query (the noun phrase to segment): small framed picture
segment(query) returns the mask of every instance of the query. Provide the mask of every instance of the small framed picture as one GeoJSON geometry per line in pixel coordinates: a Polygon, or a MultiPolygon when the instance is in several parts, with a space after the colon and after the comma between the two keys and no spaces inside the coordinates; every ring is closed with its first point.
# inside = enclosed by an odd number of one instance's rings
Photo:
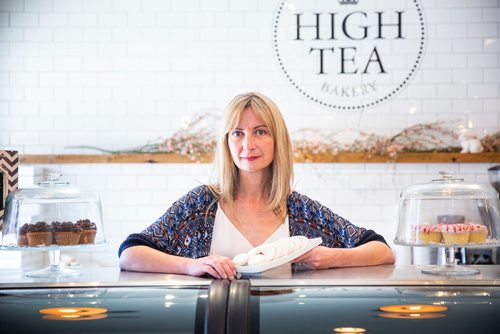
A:
{"type": "Polygon", "coordinates": [[[0,150],[0,217],[0,226],[3,221],[4,214],[5,204],[6,199],[9,193],[17,189],[18,185],[18,173],[19,155],[17,151],[0,150]]]}

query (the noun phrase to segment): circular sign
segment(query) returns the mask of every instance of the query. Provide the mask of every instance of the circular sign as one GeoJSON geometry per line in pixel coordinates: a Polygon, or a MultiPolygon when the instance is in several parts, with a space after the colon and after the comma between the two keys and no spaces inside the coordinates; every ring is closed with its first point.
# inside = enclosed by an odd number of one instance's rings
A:
{"type": "Polygon", "coordinates": [[[382,1],[356,0],[282,0],[279,5],[274,18],[273,47],[280,67],[287,79],[303,96],[321,105],[337,110],[362,110],[373,107],[390,99],[400,92],[409,82],[416,72],[423,59],[426,34],[422,7],[418,0],[386,0],[382,1]]]}

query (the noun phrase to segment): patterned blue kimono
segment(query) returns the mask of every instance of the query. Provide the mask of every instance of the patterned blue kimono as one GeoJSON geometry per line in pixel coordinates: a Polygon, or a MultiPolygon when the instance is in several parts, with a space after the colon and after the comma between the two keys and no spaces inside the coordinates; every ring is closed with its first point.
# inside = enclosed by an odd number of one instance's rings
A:
{"type": "MultiPolygon", "coordinates": [[[[118,255],[120,256],[124,249],[134,246],[145,245],[172,255],[194,258],[209,256],[216,212],[218,207],[218,199],[205,184],[192,190],[173,204],[158,220],[141,232],[132,234],[121,244],[118,255]]],[[[374,240],[386,243],[385,238],[371,230],[355,226],[318,202],[296,192],[292,192],[287,199],[287,211],[289,222],[290,236],[301,235],[311,238],[321,237],[323,241],[321,245],[332,248],[351,248],[374,240]]]]}

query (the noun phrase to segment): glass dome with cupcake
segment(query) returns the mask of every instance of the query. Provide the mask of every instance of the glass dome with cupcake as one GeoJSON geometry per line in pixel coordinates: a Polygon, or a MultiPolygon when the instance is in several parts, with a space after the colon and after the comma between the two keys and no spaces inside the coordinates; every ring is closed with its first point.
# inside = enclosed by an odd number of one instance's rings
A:
{"type": "Polygon", "coordinates": [[[453,273],[457,270],[464,271],[454,266],[454,247],[479,248],[500,247],[500,239],[499,193],[490,185],[467,182],[461,178],[455,177],[455,171],[441,171],[441,177],[426,183],[409,186],[401,192],[399,207],[399,220],[396,235],[394,242],[399,245],[428,247],[445,247],[448,268],[440,268],[434,269],[438,274],[444,269],[446,273],[453,273]]]}
{"type": "Polygon", "coordinates": [[[99,194],[95,192],[74,187],[70,183],[59,179],[60,174],[49,174],[47,179],[32,188],[19,189],[9,194],[6,201],[4,219],[2,227],[2,243],[0,249],[6,250],[50,251],[51,266],[48,273],[28,273],[28,276],[40,277],[55,276],[70,276],[69,271],[64,274],[58,263],[59,261],[60,250],[72,250],[100,246],[106,243],[103,228],[101,202],[99,194]]]}

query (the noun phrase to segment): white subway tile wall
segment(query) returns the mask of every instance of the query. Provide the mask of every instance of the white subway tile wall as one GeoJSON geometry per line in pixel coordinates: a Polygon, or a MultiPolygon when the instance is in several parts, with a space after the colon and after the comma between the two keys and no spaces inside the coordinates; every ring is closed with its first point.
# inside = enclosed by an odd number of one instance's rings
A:
{"type": "MultiPolygon", "coordinates": [[[[109,245],[103,249],[97,249],[69,254],[81,261],[91,260],[90,265],[112,266],[117,264],[117,250],[120,244],[128,234],[140,231],[160,217],[173,202],[194,187],[212,181],[213,166],[208,164],[58,164],[36,165],[36,173],[39,177],[50,170],[61,173],[64,179],[83,188],[95,190],[101,195],[105,227],[105,234],[109,245]]],[[[309,164],[296,164],[295,190],[303,193],[325,205],[357,225],[376,230],[385,237],[397,255],[399,264],[409,263],[410,259],[409,251],[403,246],[393,245],[393,240],[397,226],[399,197],[402,190],[409,185],[426,182],[439,177],[438,172],[442,170],[454,170],[467,181],[489,184],[487,170],[492,164],[483,163],[471,164],[399,164],[381,163],[359,164],[307,163],[309,164]]]]}
{"type": "MultiPolygon", "coordinates": [[[[272,51],[272,20],[279,1],[202,0],[1,0],[0,5],[0,147],[32,154],[63,153],[96,153],[72,146],[90,145],[108,149],[123,149],[139,146],[151,140],[171,135],[188,118],[207,111],[219,115],[231,97],[245,91],[260,91],[274,99],[281,108],[292,132],[305,127],[338,132],[353,128],[390,135],[412,125],[444,120],[457,128],[464,126],[479,137],[500,129],[500,0],[421,1],[427,23],[428,41],[422,66],[407,88],[392,100],[376,108],[362,112],[344,112],[328,110],[304,99],[289,83],[281,72],[272,51]]],[[[130,233],[141,230],[161,215],[171,203],[192,187],[209,181],[213,171],[210,164],[79,164],[75,165],[37,165],[33,167],[55,169],[77,185],[97,190],[102,194],[108,244],[106,249],[72,254],[81,261],[104,266],[117,264],[117,246],[130,233]]],[[[492,164],[336,164],[296,164],[296,189],[330,207],[356,224],[375,229],[392,242],[397,222],[398,193],[409,184],[430,181],[442,169],[456,169],[466,180],[488,183],[487,169],[492,164]]],[[[408,261],[408,249],[391,244],[401,264],[408,261]]]]}

